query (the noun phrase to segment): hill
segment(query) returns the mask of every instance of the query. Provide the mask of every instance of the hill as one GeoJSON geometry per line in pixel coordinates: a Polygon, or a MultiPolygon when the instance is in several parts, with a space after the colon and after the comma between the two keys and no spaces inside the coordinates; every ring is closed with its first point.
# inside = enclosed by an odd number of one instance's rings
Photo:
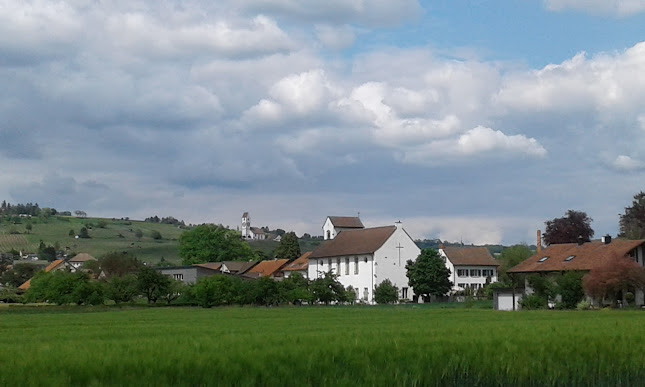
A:
{"type": "Polygon", "coordinates": [[[41,240],[48,245],[58,246],[62,251],[78,253],[85,252],[97,257],[112,251],[124,251],[131,252],[144,262],[156,263],[163,259],[171,263],[180,263],[178,252],[178,239],[183,230],[174,225],[129,220],[125,219],[82,218],[67,216],[52,216],[47,218],[37,217],[6,217],[0,217],[0,252],[7,252],[12,249],[26,253],[37,252],[41,240]],[[84,239],[69,235],[71,229],[76,236],[82,227],[86,227],[89,232],[90,238],[84,239]],[[161,239],[154,239],[152,234],[156,231],[161,234],[161,239]],[[141,230],[142,234],[141,238],[137,238],[137,230],[141,230]]]}

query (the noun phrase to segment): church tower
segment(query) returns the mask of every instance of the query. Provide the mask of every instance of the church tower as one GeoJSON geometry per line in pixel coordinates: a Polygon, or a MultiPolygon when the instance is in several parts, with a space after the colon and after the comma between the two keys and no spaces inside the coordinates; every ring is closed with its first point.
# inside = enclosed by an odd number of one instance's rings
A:
{"type": "Polygon", "coordinates": [[[241,234],[243,239],[247,239],[251,238],[251,234],[250,229],[251,225],[250,224],[250,217],[248,213],[249,212],[244,212],[242,216],[241,224],[242,226],[241,230],[241,234]]]}

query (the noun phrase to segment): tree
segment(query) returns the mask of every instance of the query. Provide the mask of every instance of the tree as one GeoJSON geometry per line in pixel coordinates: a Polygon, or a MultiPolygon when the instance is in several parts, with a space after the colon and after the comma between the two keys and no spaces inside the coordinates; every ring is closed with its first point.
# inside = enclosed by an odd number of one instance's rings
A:
{"type": "Polygon", "coordinates": [[[311,282],[310,287],[312,294],[314,300],[327,304],[334,302],[342,302],[346,301],[348,297],[344,287],[338,280],[338,275],[331,271],[324,273],[323,277],[317,278],[311,282]]]}
{"type": "Polygon", "coordinates": [[[223,305],[229,305],[233,303],[237,295],[236,293],[237,287],[234,279],[228,276],[218,275],[207,277],[201,278],[191,289],[191,295],[197,302],[199,306],[206,308],[223,305]]]}
{"type": "Polygon", "coordinates": [[[523,279],[516,275],[512,277],[507,274],[507,271],[511,268],[522,262],[534,254],[526,245],[516,245],[514,246],[508,247],[503,250],[498,258],[501,264],[498,270],[498,281],[507,285],[507,286],[511,285],[520,286],[524,284],[523,279]]]}
{"type": "Polygon", "coordinates": [[[568,210],[563,218],[557,218],[545,222],[546,229],[543,235],[543,239],[546,245],[568,243],[573,243],[577,242],[580,236],[584,242],[590,241],[594,234],[594,231],[591,227],[592,220],[585,212],[572,210],[568,210]]]}
{"type": "Polygon", "coordinates": [[[25,226],[25,230],[27,231],[27,235],[28,234],[32,231],[33,227],[31,223],[27,223],[25,226]]]}
{"type": "Polygon", "coordinates": [[[142,265],[135,256],[129,253],[121,252],[111,252],[99,257],[98,261],[100,269],[104,274],[108,279],[117,276],[124,276],[130,274],[136,274],[142,265]]]}
{"type": "Polygon", "coordinates": [[[160,232],[156,230],[152,230],[151,233],[151,235],[152,239],[157,240],[161,240],[162,238],[162,236],[160,232]]]}
{"type": "Polygon", "coordinates": [[[556,285],[556,293],[560,295],[561,299],[561,306],[565,309],[572,309],[576,308],[577,304],[583,299],[585,294],[582,283],[582,280],[584,273],[572,271],[569,271],[557,277],[555,281],[556,285]]]}
{"type": "Polygon", "coordinates": [[[6,284],[13,287],[17,287],[19,286],[34,276],[39,269],[36,265],[24,263],[14,265],[12,269],[4,272],[0,280],[2,284],[6,284]]]}
{"type": "Polygon", "coordinates": [[[408,283],[413,289],[416,296],[423,296],[424,300],[429,300],[431,295],[442,296],[448,293],[452,287],[453,283],[449,280],[451,272],[445,265],[444,261],[440,258],[437,251],[433,249],[423,249],[415,261],[408,260],[406,264],[406,275],[408,278],[408,283]]]}
{"type": "Polygon", "coordinates": [[[139,294],[137,277],[132,274],[121,276],[115,276],[107,280],[105,290],[107,298],[112,300],[116,303],[131,302],[139,294]]]}
{"type": "Polygon", "coordinates": [[[137,289],[146,297],[149,304],[154,303],[165,294],[168,292],[172,280],[167,276],[154,269],[142,265],[137,274],[137,289]]]}
{"type": "Polygon", "coordinates": [[[143,237],[143,233],[141,229],[136,229],[134,235],[135,233],[135,237],[139,240],[143,237]]]}
{"type": "Polygon", "coordinates": [[[275,257],[282,259],[294,260],[301,256],[301,252],[297,237],[294,232],[290,232],[283,235],[278,245],[275,250],[275,257]]]}
{"type": "Polygon", "coordinates": [[[244,261],[255,260],[256,257],[249,245],[242,241],[236,232],[220,226],[210,225],[200,225],[189,231],[185,231],[180,235],[179,242],[179,254],[184,265],[189,265],[199,263],[225,261],[244,261]]]}
{"type": "Polygon", "coordinates": [[[280,284],[282,287],[286,301],[295,304],[300,304],[304,301],[312,301],[312,295],[309,289],[309,281],[300,272],[293,272],[290,276],[284,279],[280,284]]]}
{"type": "Polygon", "coordinates": [[[186,287],[183,282],[176,280],[171,280],[166,292],[161,295],[160,299],[170,305],[172,301],[178,299],[186,289],[186,287]]]}
{"type": "Polygon", "coordinates": [[[388,278],[375,287],[374,292],[375,301],[379,304],[389,304],[398,302],[398,297],[399,291],[398,287],[394,286],[388,278]]]}
{"type": "Polygon", "coordinates": [[[30,288],[26,292],[25,297],[28,302],[51,302],[61,305],[73,303],[79,305],[83,304],[90,305],[98,305],[104,303],[103,287],[98,281],[92,281],[87,273],[79,272],[72,273],[64,271],[49,272],[40,272],[32,279],[30,288]]]}
{"type": "Polygon", "coordinates": [[[625,292],[631,289],[643,289],[645,286],[645,270],[637,263],[626,257],[612,257],[606,264],[593,269],[583,277],[583,287],[586,293],[588,294],[599,304],[604,300],[609,300],[613,304],[619,292],[625,292]]]}
{"type": "Polygon", "coordinates": [[[76,235],[74,230],[72,229],[70,229],[68,233],[69,236],[74,237],[76,235]]]}
{"type": "Polygon", "coordinates": [[[619,225],[620,231],[619,237],[630,239],[645,239],[645,192],[641,191],[633,197],[633,201],[631,206],[625,208],[625,213],[620,216],[619,225]]]}
{"type": "Polygon", "coordinates": [[[82,227],[79,232],[79,238],[90,238],[90,236],[86,227],[82,227]]]}

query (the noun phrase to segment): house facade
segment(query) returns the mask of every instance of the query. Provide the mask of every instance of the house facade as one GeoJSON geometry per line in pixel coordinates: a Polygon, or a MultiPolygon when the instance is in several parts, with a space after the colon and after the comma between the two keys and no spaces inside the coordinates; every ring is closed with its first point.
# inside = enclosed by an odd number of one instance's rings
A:
{"type": "MultiPolygon", "coordinates": [[[[604,237],[601,241],[560,244],[554,244],[540,250],[534,255],[510,269],[508,273],[512,275],[524,274],[529,275],[536,274],[547,277],[553,277],[567,271],[574,271],[586,273],[597,268],[605,267],[618,259],[627,258],[637,263],[640,267],[644,267],[644,258],[645,240],[628,240],[618,239],[614,240],[610,237],[604,237]]],[[[634,289],[635,304],[641,306],[645,304],[645,295],[642,289],[634,289]]],[[[525,282],[526,294],[533,294],[533,289],[525,282]]]]}
{"type": "Polygon", "coordinates": [[[315,279],[330,271],[338,275],[339,282],[346,288],[350,286],[356,291],[356,301],[368,303],[374,303],[374,288],[388,278],[399,290],[399,299],[413,301],[413,290],[409,287],[405,266],[407,260],[414,260],[420,255],[420,250],[398,221],[394,226],[345,230],[325,242],[313,251],[309,257],[308,270],[308,279],[315,279]]]}
{"type": "Polygon", "coordinates": [[[75,269],[79,269],[80,268],[87,262],[93,261],[97,261],[97,259],[89,254],[85,253],[79,253],[68,261],[71,266],[75,269]]]}
{"type": "Polygon", "coordinates": [[[364,227],[359,217],[333,216],[328,216],[325,221],[323,225],[323,239],[327,240],[335,238],[341,231],[363,229],[364,227]]]}
{"type": "Polygon", "coordinates": [[[180,281],[186,284],[195,284],[200,278],[212,276],[220,273],[220,271],[201,266],[195,265],[191,265],[187,266],[181,266],[167,267],[156,269],[161,273],[170,277],[175,280],[180,281]]]}
{"type": "Polygon", "coordinates": [[[464,291],[469,289],[475,292],[481,289],[489,283],[497,282],[498,278],[498,267],[500,267],[486,247],[446,247],[440,246],[439,252],[451,274],[450,280],[453,284],[452,292],[464,291]]]}

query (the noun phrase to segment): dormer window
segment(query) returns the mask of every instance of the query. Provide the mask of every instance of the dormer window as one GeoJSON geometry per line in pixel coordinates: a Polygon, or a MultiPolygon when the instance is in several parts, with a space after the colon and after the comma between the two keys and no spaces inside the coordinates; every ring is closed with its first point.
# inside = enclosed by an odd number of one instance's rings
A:
{"type": "Polygon", "coordinates": [[[572,256],[568,256],[567,259],[566,257],[564,261],[567,262],[568,262],[575,258],[575,255],[570,255],[572,256]]]}
{"type": "Polygon", "coordinates": [[[537,261],[539,262],[541,262],[539,263],[546,261],[549,257],[547,256],[545,256],[541,258],[537,261]]]}

